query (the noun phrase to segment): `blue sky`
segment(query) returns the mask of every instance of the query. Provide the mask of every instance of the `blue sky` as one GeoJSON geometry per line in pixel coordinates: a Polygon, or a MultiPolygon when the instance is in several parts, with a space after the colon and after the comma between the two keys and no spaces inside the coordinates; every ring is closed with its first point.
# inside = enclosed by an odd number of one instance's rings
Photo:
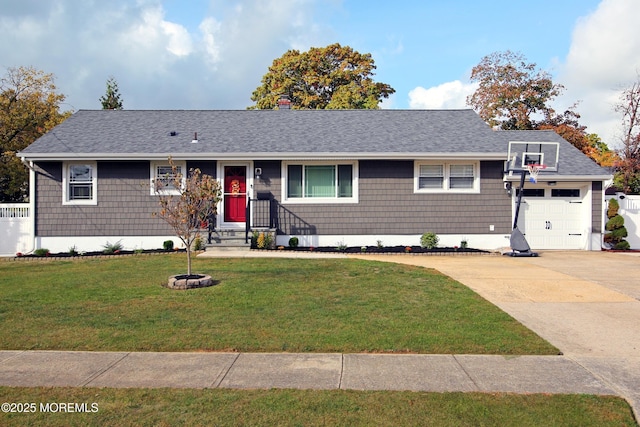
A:
{"type": "Polygon", "coordinates": [[[470,0],[433,1],[289,0],[47,0],[3,0],[0,11],[0,67],[27,65],[55,74],[59,91],[67,96],[67,109],[100,109],[99,97],[104,94],[107,77],[115,76],[127,109],[243,109],[251,104],[250,97],[270,63],[289,49],[305,50],[337,42],[365,53],[371,53],[377,66],[375,79],[395,87],[396,92],[383,108],[465,108],[465,97],[474,90],[468,79],[471,68],[491,52],[510,50],[522,53],[527,59],[553,75],[555,81],[566,86],[565,94],[555,102],[558,110],[580,101],[578,109],[589,132],[599,133],[607,143],[615,146],[619,119],[612,107],[621,89],[635,80],[640,69],[640,31],[636,22],[640,12],[639,0],[490,0],[482,2],[470,0]]]}

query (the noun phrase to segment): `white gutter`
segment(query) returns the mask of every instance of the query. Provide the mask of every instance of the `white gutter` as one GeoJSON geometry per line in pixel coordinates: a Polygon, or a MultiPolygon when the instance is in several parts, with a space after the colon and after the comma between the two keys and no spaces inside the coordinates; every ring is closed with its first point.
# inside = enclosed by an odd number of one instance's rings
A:
{"type": "Polygon", "coordinates": [[[277,153],[267,152],[218,153],[214,152],[195,152],[193,153],[26,153],[28,154],[18,153],[22,158],[31,161],[60,161],[67,160],[71,161],[86,160],[100,161],[155,160],[164,160],[170,157],[176,160],[286,160],[315,159],[320,160],[339,159],[388,160],[445,159],[506,160],[506,153],[476,153],[472,152],[458,153],[436,152],[408,152],[386,153],[364,152],[304,152],[300,153],[288,152],[277,153]]]}

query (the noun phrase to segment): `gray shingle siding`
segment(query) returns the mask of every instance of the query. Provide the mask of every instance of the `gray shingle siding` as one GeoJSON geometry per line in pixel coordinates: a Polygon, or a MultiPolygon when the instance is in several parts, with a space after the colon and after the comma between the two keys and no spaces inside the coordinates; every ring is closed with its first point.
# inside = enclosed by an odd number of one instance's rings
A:
{"type": "Polygon", "coordinates": [[[592,182],[592,232],[597,233],[603,233],[602,224],[604,212],[603,199],[603,187],[602,182],[594,181],[596,182],[592,182]]]}
{"type": "Polygon", "coordinates": [[[160,219],[152,216],[158,209],[158,202],[156,197],[150,195],[149,182],[149,162],[97,162],[98,176],[97,205],[62,205],[62,162],[42,162],[37,165],[39,171],[37,175],[36,224],[37,235],[43,237],[66,236],[147,236],[172,234],[166,224],[160,219]]]}
{"type": "MultiPolygon", "coordinates": [[[[415,194],[413,190],[414,162],[410,160],[402,161],[387,161],[363,160],[359,163],[359,204],[301,204],[289,203],[281,204],[278,209],[279,232],[285,234],[355,235],[416,234],[432,231],[441,234],[489,234],[489,225],[494,225],[496,234],[508,234],[511,230],[511,202],[503,188],[502,175],[502,161],[481,162],[481,194],[415,194]]],[[[256,186],[257,191],[270,191],[277,199],[281,199],[280,162],[256,162],[256,166],[263,169],[263,179],[256,186]]]]}

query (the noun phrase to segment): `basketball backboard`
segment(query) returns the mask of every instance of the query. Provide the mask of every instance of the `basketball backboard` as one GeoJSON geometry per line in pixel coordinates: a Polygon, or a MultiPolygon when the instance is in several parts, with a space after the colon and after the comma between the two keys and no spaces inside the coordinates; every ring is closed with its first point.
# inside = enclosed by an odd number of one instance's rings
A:
{"type": "Polygon", "coordinates": [[[507,171],[528,171],[527,165],[533,164],[546,166],[542,171],[553,172],[558,170],[559,143],[555,142],[534,142],[510,141],[507,160],[507,171]]]}

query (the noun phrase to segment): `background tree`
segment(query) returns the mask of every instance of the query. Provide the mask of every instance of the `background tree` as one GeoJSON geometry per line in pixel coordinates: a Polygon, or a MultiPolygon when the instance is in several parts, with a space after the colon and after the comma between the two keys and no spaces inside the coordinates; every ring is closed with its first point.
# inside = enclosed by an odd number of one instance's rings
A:
{"type": "Polygon", "coordinates": [[[574,111],[575,105],[561,114],[557,114],[554,110],[550,109],[546,111],[544,119],[533,123],[533,129],[540,130],[553,130],[562,137],[595,161],[601,166],[606,167],[613,167],[617,157],[615,151],[610,150],[607,145],[601,140],[597,134],[588,134],[585,127],[578,122],[580,115],[574,111]]]}
{"type": "Polygon", "coordinates": [[[160,210],[157,214],[160,218],[166,221],[186,247],[187,255],[187,275],[192,276],[191,252],[193,243],[199,233],[201,222],[209,220],[217,211],[217,205],[221,199],[221,185],[215,178],[201,173],[200,169],[191,169],[186,177],[179,171],[173,161],[169,159],[172,170],[171,176],[162,177],[154,182],[155,188],[159,195],[160,210]],[[178,195],[165,191],[168,187],[174,189],[178,189],[178,195]]]}
{"type": "Polygon", "coordinates": [[[535,129],[535,123],[532,116],[537,113],[544,115],[554,112],[547,104],[562,92],[564,86],[554,83],[547,72],[536,70],[536,63],[527,63],[525,58],[522,54],[506,51],[493,53],[484,57],[472,70],[470,81],[479,83],[479,87],[472,95],[467,98],[467,104],[473,107],[484,121],[493,127],[497,126],[506,130],[518,130],[535,129]]]}
{"type": "Polygon", "coordinates": [[[107,110],[119,110],[123,109],[123,104],[119,90],[117,82],[113,76],[110,76],[106,83],[106,93],[99,99],[102,105],[102,109],[107,110]]]}
{"type": "Polygon", "coordinates": [[[553,130],[584,153],[603,166],[612,166],[616,156],[596,135],[590,136],[586,131],[586,127],[579,123],[580,116],[575,110],[575,104],[560,115],[548,104],[565,89],[562,85],[554,83],[549,73],[537,69],[535,62],[530,64],[522,54],[506,51],[493,53],[484,57],[472,70],[471,81],[479,83],[479,87],[467,100],[467,104],[473,107],[490,126],[508,130],[553,130]]]}
{"type": "Polygon", "coordinates": [[[295,109],[377,109],[383,98],[387,98],[396,91],[388,84],[376,82],[372,79],[376,67],[370,54],[361,54],[351,48],[336,43],[323,48],[314,48],[302,53],[297,50],[289,50],[281,57],[273,61],[267,73],[262,77],[262,83],[253,93],[251,99],[257,103],[251,109],[274,109],[281,95],[287,95],[291,101],[291,107],[295,109]]]}
{"type": "Polygon", "coordinates": [[[640,73],[637,80],[629,87],[622,92],[619,102],[614,107],[615,111],[622,115],[622,135],[621,139],[622,145],[618,152],[620,158],[616,165],[619,172],[618,180],[622,189],[626,193],[636,193],[640,192],[640,73]]]}
{"type": "Polygon", "coordinates": [[[0,78],[0,202],[22,202],[28,197],[28,173],[27,169],[16,156],[17,152],[25,148],[45,133],[68,118],[72,112],[60,112],[60,105],[65,99],[64,95],[57,93],[53,74],[48,74],[31,67],[13,67],[7,69],[6,74],[0,78]]]}

